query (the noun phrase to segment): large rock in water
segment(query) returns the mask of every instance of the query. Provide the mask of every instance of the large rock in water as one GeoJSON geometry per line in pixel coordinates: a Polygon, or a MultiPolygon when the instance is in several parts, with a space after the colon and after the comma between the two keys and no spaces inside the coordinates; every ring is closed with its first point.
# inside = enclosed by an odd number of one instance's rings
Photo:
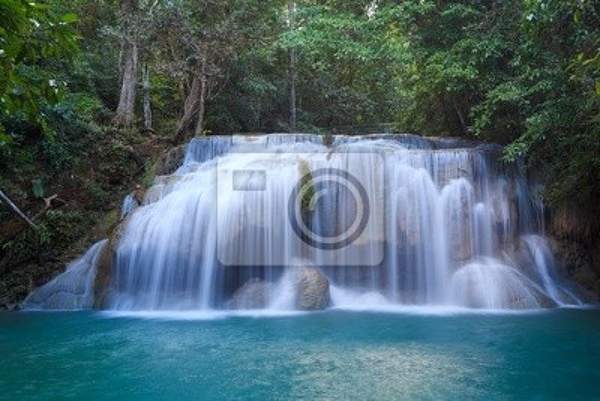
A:
{"type": "Polygon", "coordinates": [[[330,290],[329,281],[325,275],[318,269],[314,267],[301,267],[295,273],[294,280],[295,302],[296,309],[303,310],[318,310],[325,309],[330,303],[330,290]]]}
{"type": "Polygon", "coordinates": [[[273,285],[259,279],[254,278],[247,282],[235,292],[231,300],[227,302],[226,306],[230,309],[259,309],[267,307],[269,300],[269,296],[272,286],[273,285]]]}
{"type": "Polygon", "coordinates": [[[96,309],[102,309],[106,307],[110,291],[110,285],[114,267],[114,262],[116,258],[116,251],[120,240],[125,229],[126,224],[128,220],[126,219],[121,221],[118,225],[114,226],[109,235],[108,241],[98,256],[97,267],[97,272],[95,278],[93,291],[94,297],[93,307],[96,309]]]}

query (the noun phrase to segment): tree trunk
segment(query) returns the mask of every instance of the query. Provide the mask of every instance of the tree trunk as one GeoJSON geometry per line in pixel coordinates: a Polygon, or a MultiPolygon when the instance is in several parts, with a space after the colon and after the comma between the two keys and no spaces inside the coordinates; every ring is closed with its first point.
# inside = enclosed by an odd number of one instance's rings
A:
{"type": "Polygon", "coordinates": [[[467,135],[469,134],[469,130],[464,117],[462,113],[455,102],[452,102],[453,107],[458,118],[461,127],[462,133],[463,135],[467,135]]]}
{"type": "MultiPolygon", "coordinates": [[[[288,68],[288,79],[289,101],[289,131],[293,133],[296,129],[296,88],[295,84],[296,76],[296,57],[295,50],[292,46],[288,52],[289,61],[288,68]]],[[[289,26],[290,30],[294,30],[294,13],[295,5],[293,0],[288,0],[288,10],[289,26]]]]}
{"type": "Polygon", "coordinates": [[[10,209],[15,215],[26,223],[30,226],[35,229],[37,229],[37,226],[26,216],[24,212],[23,212],[13,203],[11,199],[0,190],[0,200],[7,204],[10,209]]]}
{"type": "Polygon", "coordinates": [[[201,84],[198,105],[197,120],[195,132],[195,136],[204,136],[204,123],[205,107],[207,90],[208,80],[206,75],[202,73],[201,80],[200,78],[201,84]]]}
{"type": "Polygon", "coordinates": [[[204,118],[208,84],[206,49],[203,45],[199,51],[197,63],[198,63],[189,92],[184,103],[184,113],[178,124],[177,135],[177,140],[187,139],[189,134],[194,134],[199,136],[203,134],[204,124],[204,118]],[[194,121],[196,121],[196,126],[192,129],[194,121]]]}
{"type": "Polygon", "coordinates": [[[137,8],[137,0],[123,0],[121,4],[122,19],[122,23],[127,31],[122,43],[123,53],[123,60],[122,79],[119,102],[113,122],[116,126],[132,126],[135,120],[135,107],[138,61],[138,45],[133,25],[133,18],[137,8]]]}
{"type": "Polygon", "coordinates": [[[144,127],[147,131],[152,129],[152,113],[150,97],[150,91],[151,87],[150,82],[150,76],[149,71],[147,63],[144,67],[143,80],[143,92],[144,96],[143,101],[144,123],[144,127]]]}
{"type": "Polygon", "coordinates": [[[184,112],[178,123],[177,132],[177,137],[182,139],[186,137],[188,132],[192,129],[195,115],[198,108],[201,91],[201,80],[199,75],[194,75],[191,86],[184,103],[184,112]]]}

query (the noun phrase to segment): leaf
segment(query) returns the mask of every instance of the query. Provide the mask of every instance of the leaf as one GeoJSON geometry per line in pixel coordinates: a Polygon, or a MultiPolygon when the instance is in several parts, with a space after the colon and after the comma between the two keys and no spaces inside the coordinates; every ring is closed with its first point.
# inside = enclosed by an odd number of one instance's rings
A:
{"type": "Polygon", "coordinates": [[[35,197],[38,198],[43,198],[45,194],[45,192],[42,181],[41,179],[35,179],[31,181],[32,183],[32,191],[35,197]]]}
{"type": "Polygon", "coordinates": [[[67,13],[61,17],[61,20],[65,23],[73,23],[78,21],[78,16],[74,13],[67,13]]]}
{"type": "Polygon", "coordinates": [[[12,137],[6,134],[6,132],[4,127],[0,122],[0,146],[11,142],[12,141],[12,137]]]}

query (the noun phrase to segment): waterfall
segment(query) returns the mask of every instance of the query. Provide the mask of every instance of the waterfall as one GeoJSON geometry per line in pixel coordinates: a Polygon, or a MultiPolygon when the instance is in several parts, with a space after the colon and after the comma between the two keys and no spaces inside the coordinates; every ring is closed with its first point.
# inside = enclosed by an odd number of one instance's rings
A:
{"type": "Polygon", "coordinates": [[[342,306],[362,301],[396,305],[454,306],[493,309],[526,309],[552,305],[580,304],[578,298],[564,286],[554,270],[552,255],[545,243],[540,222],[540,203],[534,199],[519,166],[508,166],[498,161],[501,147],[458,140],[428,138],[410,135],[335,136],[330,146],[324,146],[322,136],[307,134],[275,134],[251,136],[218,136],[191,140],[180,168],[170,176],[157,177],[139,208],[127,208],[126,221],[116,250],[107,301],[108,308],[124,310],[199,310],[225,308],[245,283],[266,283],[266,308],[292,308],[293,284],[289,270],[308,265],[318,267],[330,282],[333,305],[342,306]],[[520,237],[529,251],[529,263],[513,256],[521,248],[520,237]]]}
{"type": "Polygon", "coordinates": [[[541,307],[540,296],[541,292],[539,288],[526,277],[510,266],[504,265],[493,259],[486,258],[480,261],[471,263],[461,268],[453,275],[450,285],[453,300],[460,305],[471,307],[490,309],[499,309],[508,307],[529,309],[541,307]]]}
{"type": "Polygon", "coordinates": [[[80,258],[69,264],[63,273],[30,294],[23,303],[24,308],[29,309],[56,309],[61,310],[88,309],[92,308],[94,303],[93,292],[97,260],[101,252],[107,241],[103,240],[96,243],[80,258]]]}
{"type": "Polygon", "coordinates": [[[565,287],[559,284],[555,277],[556,275],[553,256],[547,241],[544,237],[537,235],[524,235],[523,239],[533,259],[534,272],[541,283],[546,293],[553,301],[559,305],[578,304],[582,303],[580,299],[565,287]]]}
{"type": "Polygon", "coordinates": [[[124,199],[121,208],[121,216],[122,220],[124,218],[133,212],[133,210],[139,206],[138,202],[133,194],[128,194],[124,199]]]}

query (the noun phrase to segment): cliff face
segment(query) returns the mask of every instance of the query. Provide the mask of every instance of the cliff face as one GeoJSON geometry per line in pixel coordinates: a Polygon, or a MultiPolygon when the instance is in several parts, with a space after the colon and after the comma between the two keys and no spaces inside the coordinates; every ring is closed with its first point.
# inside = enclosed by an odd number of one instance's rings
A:
{"type": "Polygon", "coordinates": [[[575,207],[563,207],[551,212],[547,222],[548,234],[554,239],[554,250],[559,264],[564,270],[564,274],[586,291],[591,301],[596,302],[600,301],[600,227],[599,216],[575,207]]]}

